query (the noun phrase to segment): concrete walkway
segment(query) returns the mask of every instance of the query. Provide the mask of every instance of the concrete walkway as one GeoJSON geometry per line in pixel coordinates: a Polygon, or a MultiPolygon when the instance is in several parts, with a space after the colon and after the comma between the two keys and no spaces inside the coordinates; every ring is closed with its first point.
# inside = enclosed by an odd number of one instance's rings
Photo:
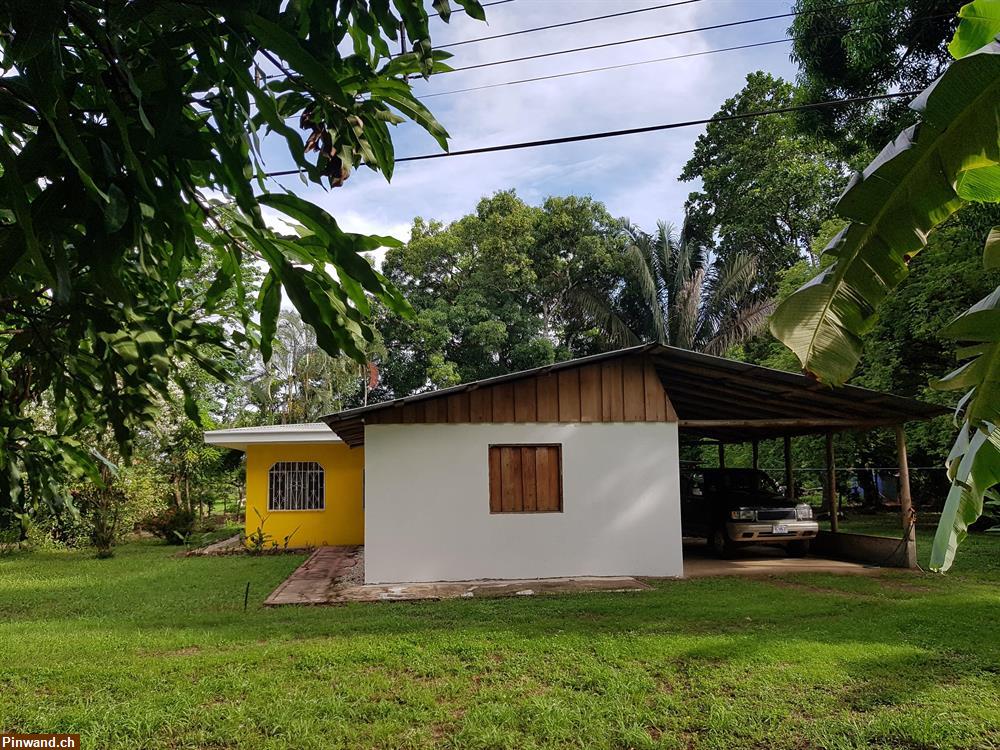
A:
{"type": "Polygon", "coordinates": [[[469,581],[364,585],[358,566],[363,565],[362,547],[320,547],[266,598],[265,605],[307,604],[312,605],[357,602],[434,600],[454,598],[473,598],[601,591],[639,591],[651,587],[631,577],[588,577],[506,580],[479,580],[469,581]]]}
{"type": "Polygon", "coordinates": [[[630,577],[573,577],[565,578],[499,580],[484,580],[391,584],[370,584],[343,588],[335,594],[329,603],[391,601],[438,600],[456,598],[482,598],[570,593],[639,591],[649,589],[649,585],[630,577]]]}
{"type": "Polygon", "coordinates": [[[185,556],[216,556],[237,553],[243,551],[240,533],[233,536],[213,543],[203,547],[181,553],[185,556]]]}
{"type": "Polygon", "coordinates": [[[318,549],[271,593],[263,603],[267,606],[290,604],[326,604],[331,602],[332,592],[351,571],[358,561],[358,554],[362,548],[358,546],[325,546],[318,549]]]}

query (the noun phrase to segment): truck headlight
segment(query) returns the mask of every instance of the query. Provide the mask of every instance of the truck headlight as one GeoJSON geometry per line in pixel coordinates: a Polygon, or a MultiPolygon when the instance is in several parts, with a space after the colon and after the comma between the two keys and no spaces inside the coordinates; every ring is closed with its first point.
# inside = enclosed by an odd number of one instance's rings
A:
{"type": "Polygon", "coordinates": [[[756,519],[756,512],[752,509],[742,508],[731,511],[731,518],[735,520],[746,521],[752,521],[756,519]]]}
{"type": "Polygon", "coordinates": [[[795,511],[797,520],[811,520],[813,517],[813,511],[811,506],[803,503],[796,506],[795,511]]]}

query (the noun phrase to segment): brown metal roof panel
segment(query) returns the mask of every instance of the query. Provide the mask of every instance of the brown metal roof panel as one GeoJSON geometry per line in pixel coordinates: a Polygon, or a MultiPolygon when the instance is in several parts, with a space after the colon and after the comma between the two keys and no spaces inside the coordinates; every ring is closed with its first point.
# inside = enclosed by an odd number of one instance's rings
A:
{"type": "Polygon", "coordinates": [[[441,398],[454,394],[604,360],[639,354],[650,354],[666,390],[681,417],[691,419],[703,412],[714,417],[728,410],[732,418],[760,418],[765,415],[786,414],[793,418],[808,410],[814,414],[820,409],[830,418],[848,420],[885,420],[899,422],[950,413],[945,407],[853,386],[829,388],[804,375],[785,372],[761,366],[657,344],[644,344],[472,382],[327,415],[320,419],[339,432],[337,425],[345,421],[362,420],[371,413],[406,404],[441,398]],[[731,403],[719,398],[718,392],[726,383],[736,383],[740,390],[755,394],[757,403],[740,402],[738,394],[731,403]],[[714,398],[706,392],[700,402],[696,391],[698,379],[709,384],[716,383],[714,398]],[[672,388],[671,371],[685,373],[683,386],[672,388]]]}

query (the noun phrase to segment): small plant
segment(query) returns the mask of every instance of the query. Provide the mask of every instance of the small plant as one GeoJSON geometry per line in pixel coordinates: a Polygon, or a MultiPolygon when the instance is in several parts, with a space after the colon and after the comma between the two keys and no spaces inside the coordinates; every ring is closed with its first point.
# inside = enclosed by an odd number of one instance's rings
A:
{"type": "Polygon", "coordinates": [[[89,521],[89,530],[90,542],[96,549],[96,558],[105,559],[112,557],[114,553],[114,547],[118,540],[122,510],[127,503],[127,498],[122,489],[112,483],[112,478],[108,474],[105,486],[89,485],[73,494],[77,506],[89,521]]]}
{"type": "Polygon", "coordinates": [[[176,506],[172,506],[147,519],[142,525],[145,530],[164,540],[169,544],[184,544],[193,532],[196,520],[195,514],[190,510],[176,506]]]}
{"type": "Polygon", "coordinates": [[[288,550],[290,541],[299,528],[297,527],[280,541],[263,530],[270,513],[262,516],[258,509],[253,509],[259,520],[257,528],[250,534],[243,536],[243,543],[249,553],[255,555],[272,554],[288,550]]]}
{"type": "Polygon", "coordinates": [[[0,529],[0,555],[10,554],[18,550],[21,536],[21,532],[19,527],[12,527],[0,529]]]}

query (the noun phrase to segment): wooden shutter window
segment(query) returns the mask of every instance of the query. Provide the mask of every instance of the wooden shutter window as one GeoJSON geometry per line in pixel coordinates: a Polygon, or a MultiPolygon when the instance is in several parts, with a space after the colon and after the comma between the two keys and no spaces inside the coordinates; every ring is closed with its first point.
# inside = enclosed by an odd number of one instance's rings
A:
{"type": "Polygon", "coordinates": [[[489,445],[489,473],[490,513],[519,513],[562,512],[562,480],[561,445],[557,444],[518,445],[489,445]]]}

